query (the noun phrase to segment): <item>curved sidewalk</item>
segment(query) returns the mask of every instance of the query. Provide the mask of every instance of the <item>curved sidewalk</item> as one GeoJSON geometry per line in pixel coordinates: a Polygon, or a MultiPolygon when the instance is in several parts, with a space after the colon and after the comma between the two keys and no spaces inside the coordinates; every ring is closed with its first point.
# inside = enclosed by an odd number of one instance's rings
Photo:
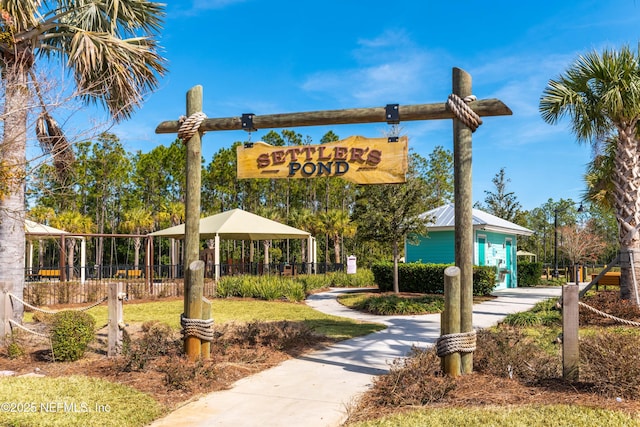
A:
{"type": "MultiPolygon", "coordinates": [[[[388,371],[389,362],[397,358],[406,356],[413,346],[422,347],[433,345],[440,334],[440,314],[408,316],[374,316],[353,311],[337,303],[336,295],[350,290],[334,289],[330,291],[310,296],[307,301],[308,306],[324,313],[387,325],[386,329],[372,334],[343,341],[328,348],[286,361],[277,366],[238,381],[228,390],[211,393],[185,405],[151,424],[152,427],[222,426],[235,427],[274,427],[278,426],[333,427],[341,425],[346,419],[348,406],[370,387],[373,377],[388,371]]],[[[508,314],[527,310],[540,301],[561,295],[561,287],[548,288],[519,288],[497,291],[493,294],[498,298],[474,305],[473,322],[475,329],[493,326],[508,314]]]]}

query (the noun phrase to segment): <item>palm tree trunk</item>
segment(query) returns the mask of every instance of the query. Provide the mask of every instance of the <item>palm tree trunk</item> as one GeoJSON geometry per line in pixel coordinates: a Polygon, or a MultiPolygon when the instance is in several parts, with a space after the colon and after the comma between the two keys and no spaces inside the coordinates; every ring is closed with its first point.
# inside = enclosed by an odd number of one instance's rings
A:
{"type": "MultiPolygon", "coordinates": [[[[29,66],[16,61],[18,64],[10,64],[2,69],[5,83],[4,132],[2,143],[0,147],[0,165],[3,170],[3,179],[6,194],[0,200],[0,267],[0,288],[6,289],[18,297],[22,299],[24,287],[25,224],[24,178],[26,166],[26,150],[27,108],[29,101],[27,79],[29,66]]],[[[21,322],[24,308],[21,304],[15,304],[12,317],[16,321],[21,322]]]]}
{"type": "Polygon", "coordinates": [[[620,295],[621,299],[631,300],[633,304],[638,304],[637,298],[638,286],[637,280],[640,279],[640,236],[639,232],[640,224],[640,162],[638,146],[634,133],[635,123],[631,123],[627,128],[619,129],[619,135],[615,157],[616,164],[614,181],[615,189],[615,202],[616,218],[619,226],[621,259],[620,295]]]}
{"type": "Polygon", "coordinates": [[[334,242],[335,260],[336,264],[340,264],[341,260],[341,256],[340,239],[338,235],[332,237],[334,237],[334,242]]]}

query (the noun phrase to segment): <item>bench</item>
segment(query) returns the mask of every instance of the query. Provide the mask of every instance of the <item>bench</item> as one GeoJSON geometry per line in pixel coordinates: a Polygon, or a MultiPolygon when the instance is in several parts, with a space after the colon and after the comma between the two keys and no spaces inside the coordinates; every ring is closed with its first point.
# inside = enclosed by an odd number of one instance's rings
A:
{"type": "Polygon", "coordinates": [[[117,270],[115,277],[120,278],[140,278],[142,275],[142,270],[117,270]]]}
{"type": "Polygon", "coordinates": [[[54,278],[59,279],[60,275],[60,270],[58,269],[40,269],[37,275],[40,279],[52,279],[54,278]]]}
{"type": "MultiPolygon", "coordinates": [[[[600,284],[604,287],[605,291],[607,286],[615,286],[620,287],[620,272],[608,272],[603,275],[595,285],[597,291],[600,284]]],[[[596,274],[592,274],[592,280],[599,276],[596,274]]]]}

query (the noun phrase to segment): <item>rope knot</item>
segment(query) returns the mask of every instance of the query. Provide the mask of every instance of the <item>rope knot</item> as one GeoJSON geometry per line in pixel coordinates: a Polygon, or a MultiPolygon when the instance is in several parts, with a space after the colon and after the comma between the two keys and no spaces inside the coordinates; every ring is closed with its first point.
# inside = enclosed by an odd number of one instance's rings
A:
{"type": "Polygon", "coordinates": [[[189,336],[198,338],[202,340],[211,342],[214,338],[214,331],[213,329],[214,319],[196,319],[186,318],[182,312],[181,317],[182,334],[186,337],[189,336]]]}
{"type": "Polygon", "coordinates": [[[457,352],[468,353],[474,352],[476,349],[476,330],[469,331],[471,332],[449,334],[440,336],[436,342],[436,350],[438,357],[443,357],[457,352]]]}
{"type": "Polygon", "coordinates": [[[179,119],[180,127],[178,131],[178,138],[182,140],[184,144],[192,138],[195,135],[203,121],[208,117],[202,112],[197,112],[187,117],[182,115],[179,119]]]}
{"type": "Polygon", "coordinates": [[[479,115],[474,112],[467,104],[476,100],[475,95],[470,95],[464,98],[464,99],[455,94],[450,94],[447,101],[446,105],[454,114],[462,122],[473,132],[483,123],[479,115]]]}

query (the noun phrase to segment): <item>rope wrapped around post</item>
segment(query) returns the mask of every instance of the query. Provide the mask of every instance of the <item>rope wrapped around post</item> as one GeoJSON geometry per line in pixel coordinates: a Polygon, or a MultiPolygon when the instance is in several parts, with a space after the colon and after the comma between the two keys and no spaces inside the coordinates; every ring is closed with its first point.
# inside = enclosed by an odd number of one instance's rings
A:
{"type": "Polygon", "coordinates": [[[185,336],[190,336],[198,338],[202,340],[211,342],[214,338],[214,331],[213,327],[214,323],[214,319],[194,319],[186,318],[182,312],[181,317],[182,334],[185,336]]]}
{"type": "Polygon", "coordinates": [[[473,132],[480,126],[483,122],[479,115],[474,112],[467,104],[476,100],[476,96],[472,95],[465,97],[464,99],[455,94],[450,94],[447,101],[446,105],[454,114],[461,121],[473,132]]]}
{"type": "Polygon", "coordinates": [[[202,112],[198,112],[188,116],[190,117],[181,116],[179,120],[180,126],[178,133],[178,138],[182,140],[184,144],[191,139],[191,137],[195,135],[203,121],[207,118],[206,114],[202,112]]]}
{"type": "Polygon", "coordinates": [[[470,353],[476,351],[476,331],[474,330],[468,332],[443,335],[439,337],[436,343],[436,350],[438,357],[443,357],[457,352],[466,353],[470,353]]]}

